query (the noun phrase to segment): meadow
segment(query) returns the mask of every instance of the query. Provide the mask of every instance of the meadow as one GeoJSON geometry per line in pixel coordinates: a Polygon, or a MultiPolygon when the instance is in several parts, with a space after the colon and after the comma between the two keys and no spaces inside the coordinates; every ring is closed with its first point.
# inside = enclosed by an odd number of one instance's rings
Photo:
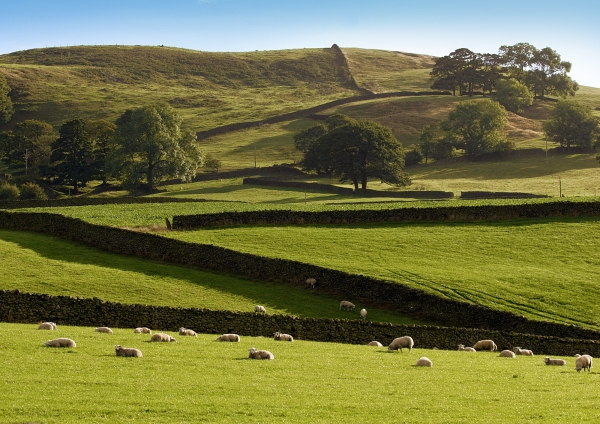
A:
{"type": "Polygon", "coordinates": [[[37,325],[0,323],[0,393],[0,422],[132,422],[139,421],[163,423],[220,422],[284,422],[305,423],[357,422],[454,423],[487,422],[595,422],[600,417],[597,402],[598,373],[576,373],[573,358],[565,358],[567,367],[547,367],[541,356],[509,358],[499,358],[497,352],[462,352],[418,349],[418,339],[412,352],[388,353],[386,348],[301,341],[277,342],[269,338],[242,337],[240,343],[216,343],[216,335],[201,334],[196,338],[175,335],[177,343],[150,343],[148,335],[134,334],[132,329],[114,329],[114,335],[95,333],[92,328],[59,326],[56,332],[37,330],[37,325]],[[46,348],[42,343],[54,337],[70,337],[77,342],[77,348],[46,348]],[[246,360],[249,347],[270,350],[276,356],[273,361],[246,360]],[[142,358],[115,357],[115,344],[138,348],[144,353],[142,358]],[[413,367],[420,356],[430,357],[433,368],[413,367]]]}

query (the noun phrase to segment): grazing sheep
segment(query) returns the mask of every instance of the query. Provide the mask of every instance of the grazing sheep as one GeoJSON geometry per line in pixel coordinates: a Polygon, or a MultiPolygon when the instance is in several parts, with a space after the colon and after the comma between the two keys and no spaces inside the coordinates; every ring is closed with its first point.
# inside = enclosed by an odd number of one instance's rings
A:
{"type": "Polygon", "coordinates": [[[172,336],[162,333],[157,333],[152,336],[150,341],[153,342],[176,342],[176,341],[172,336]]]}
{"type": "Polygon", "coordinates": [[[416,363],[415,366],[422,367],[432,367],[432,362],[429,358],[425,357],[421,357],[416,363]]]}
{"type": "Polygon", "coordinates": [[[66,338],[56,338],[58,339],[49,340],[44,343],[45,346],[50,347],[65,347],[74,348],[76,347],[76,343],[72,339],[66,338]]]}
{"type": "Polygon", "coordinates": [[[259,313],[266,314],[266,310],[264,306],[258,305],[257,304],[254,308],[254,312],[257,313],[259,313]]]}
{"type": "Polygon", "coordinates": [[[497,347],[495,343],[491,340],[481,340],[476,343],[473,347],[475,350],[485,350],[496,351],[497,347]]]}
{"type": "Polygon", "coordinates": [[[182,326],[179,330],[179,335],[186,336],[190,336],[197,337],[197,333],[194,331],[190,329],[187,329],[183,327],[182,326]]]}
{"type": "Polygon", "coordinates": [[[130,357],[142,357],[142,353],[139,349],[133,348],[126,348],[116,344],[115,348],[116,354],[117,356],[130,357]]]}
{"type": "Polygon", "coordinates": [[[353,310],[355,307],[355,305],[348,301],[344,300],[340,302],[340,305],[339,310],[353,310]]]}
{"type": "Polygon", "coordinates": [[[134,333],[141,333],[152,334],[152,332],[149,328],[145,327],[139,327],[134,330],[134,333]]]}
{"type": "Polygon", "coordinates": [[[586,368],[589,372],[591,372],[592,363],[593,359],[592,356],[588,355],[583,355],[576,358],[576,369],[579,373],[583,368],[584,372],[586,368]]]}
{"type": "Polygon", "coordinates": [[[113,332],[110,328],[106,327],[99,327],[94,329],[95,332],[99,332],[104,333],[113,334],[113,332]]]}
{"type": "Polygon", "coordinates": [[[515,358],[516,356],[514,352],[509,350],[504,350],[500,352],[499,357],[502,357],[515,358]]]}
{"type": "Polygon", "coordinates": [[[533,352],[531,350],[523,349],[519,348],[521,347],[516,347],[512,350],[518,355],[530,356],[534,356],[533,352]]]}
{"type": "Polygon", "coordinates": [[[223,341],[230,342],[240,342],[240,336],[236,334],[224,334],[218,337],[217,337],[216,341],[223,342],[223,341]]]}
{"type": "Polygon", "coordinates": [[[280,332],[275,332],[274,335],[274,340],[283,341],[288,341],[293,342],[294,340],[292,336],[288,334],[278,333],[280,332]]]}
{"type": "Polygon", "coordinates": [[[566,365],[566,361],[562,359],[552,359],[548,357],[546,357],[545,356],[544,361],[546,365],[564,366],[566,365]]]}
{"type": "Polygon", "coordinates": [[[404,337],[395,338],[392,342],[388,347],[388,352],[399,349],[402,353],[402,348],[408,348],[410,353],[411,352],[413,347],[414,347],[414,343],[413,339],[409,336],[402,336],[404,337]]]}
{"type": "Polygon", "coordinates": [[[458,346],[458,351],[475,352],[477,351],[472,347],[465,347],[464,345],[460,344],[458,346]]]}
{"type": "Polygon", "coordinates": [[[261,359],[272,360],[274,359],[274,355],[270,352],[265,350],[258,350],[253,347],[249,349],[249,353],[248,358],[251,359],[261,359]]]}
{"type": "Polygon", "coordinates": [[[364,319],[365,319],[367,315],[367,310],[363,308],[362,310],[361,308],[360,314],[363,320],[364,319]]]}
{"type": "Polygon", "coordinates": [[[56,324],[52,322],[42,322],[38,327],[38,329],[45,330],[56,330],[56,324]]]}
{"type": "Polygon", "coordinates": [[[372,341],[368,343],[368,346],[372,346],[381,347],[383,346],[380,342],[376,341],[372,341]]]}
{"type": "Polygon", "coordinates": [[[316,283],[316,279],[312,278],[308,278],[306,281],[306,285],[309,287],[314,289],[316,283]]]}

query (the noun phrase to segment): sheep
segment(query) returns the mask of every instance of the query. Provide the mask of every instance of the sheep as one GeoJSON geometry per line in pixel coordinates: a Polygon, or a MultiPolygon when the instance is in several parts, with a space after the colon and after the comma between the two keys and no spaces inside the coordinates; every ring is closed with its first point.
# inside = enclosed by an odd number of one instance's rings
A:
{"type": "Polygon", "coordinates": [[[520,347],[516,347],[512,350],[518,355],[530,356],[534,356],[533,352],[531,350],[525,349],[521,349],[520,347]]]}
{"type": "Polygon", "coordinates": [[[274,340],[281,341],[288,341],[293,342],[294,340],[292,336],[288,334],[278,333],[280,332],[276,332],[272,335],[274,335],[274,340]]]}
{"type": "Polygon", "coordinates": [[[548,357],[546,357],[545,356],[544,361],[546,365],[564,366],[566,365],[566,361],[562,359],[552,359],[548,357]]]}
{"type": "Polygon", "coordinates": [[[272,360],[274,359],[274,355],[270,352],[265,350],[257,350],[257,349],[253,347],[249,349],[249,353],[248,358],[251,359],[259,359],[272,360]]]}
{"type": "Polygon", "coordinates": [[[353,310],[355,307],[355,305],[348,301],[344,300],[340,302],[340,305],[339,310],[353,310]]]}
{"type": "Polygon", "coordinates": [[[514,352],[509,350],[504,350],[500,352],[499,357],[502,357],[515,358],[516,356],[514,352]]]}
{"type": "Polygon", "coordinates": [[[139,333],[152,334],[152,330],[146,327],[139,327],[134,330],[134,333],[139,333]]]}
{"type": "Polygon", "coordinates": [[[410,353],[411,352],[413,347],[414,347],[414,343],[413,339],[409,336],[402,336],[404,337],[395,338],[392,342],[388,347],[388,352],[399,349],[402,353],[402,348],[408,348],[410,353]]]}
{"type": "Polygon", "coordinates": [[[43,330],[56,330],[56,324],[52,322],[42,322],[38,327],[38,329],[43,330]]]}
{"type": "Polygon", "coordinates": [[[264,306],[258,305],[257,304],[254,308],[254,312],[257,313],[266,314],[266,310],[264,306]]]}
{"type": "Polygon", "coordinates": [[[76,343],[72,339],[66,338],[56,338],[58,339],[49,340],[44,343],[45,346],[50,347],[63,347],[74,348],[76,347],[76,343]]]}
{"type": "Polygon", "coordinates": [[[372,341],[368,343],[368,346],[372,346],[381,347],[383,346],[380,342],[376,341],[372,341]]]}
{"type": "Polygon", "coordinates": [[[176,342],[176,341],[172,336],[162,333],[157,333],[152,336],[150,341],[153,342],[176,342]]]}
{"type": "Polygon", "coordinates": [[[194,331],[190,329],[187,329],[183,327],[182,326],[179,330],[179,335],[186,336],[190,336],[197,337],[197,333],[194,331]]]}
{"type": "Polygon", "coordinates": [[[583,355],[576,358],[576,369],[579,373],[583,368],[584,372],[586,368],[589,372],[591,372],[592,363],[593,359],[592,356],[588,355],[583,355]]]}
{"type": "Polygon", "coordinates": [[[464,345],[460,344],[458,346],[458,351],[475,352],[477,351],[472,347],[465,347],[464,345]]]}
{"type": "Polygon", "coordinates": [[[314,289],[316,284],[316,279],[314,278],[308,278],[306,281],[306,285],[311,288],[314,289]]]}
{"type": "Polygon", "coordinates": [[[115,351],[117,356],[130,357],[142,357],[142,353],[139,349],[133,348],[128,348],[117,345],[115,346],[115,351]]]}
{"type": "Polygon", "coordinates": [[[416,363],[415,366],[420,367],[432,367],[432,362],[429,358],[425,357],[421,357],[416,363]]]}
{"type": "Polygon", "coordinates": [[[363,320],[364,319],[365,319],[367,315],[367,310],[363,308],[362,310],[361,308],[360,314],[363,320]]]}
{"type": "Polygon", "coordinates": [[[240,336],[236,334],[224,334],[218,337],[217,337],[216,341],[223,342],[221,341],[234,342],[240,342],[240,336]]]}
{"type": "Polygon", "coordinates": [[[473,347],[475,350],[485,350],[496,351],[497,347],[495,343],[491,340],[481,340],[476,343],[473,347]]]}
{"type": "Polygon", "coordinates": [[[113,332],[110,328],[106,327],[99,327],[94,329],[95,332],[99,332],[104,333],[113,334],[113,332]]]}

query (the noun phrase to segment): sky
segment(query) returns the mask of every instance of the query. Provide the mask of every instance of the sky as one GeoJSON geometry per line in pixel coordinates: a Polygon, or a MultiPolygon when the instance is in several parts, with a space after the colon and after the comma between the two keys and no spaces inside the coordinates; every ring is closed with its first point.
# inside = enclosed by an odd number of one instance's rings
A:
{"type": "Polygon", "coordinates": [[[500,46],[526,42],[539,48],[550,47],[573,65],[570,76],[581,85],[600,87],[600,0],[520,0],[487,1],[455,0],[346,0],[342,1],[318,0],[0,0],[0,54],[35,48],[76,45],[161,45],[207,51],[222,52],[328,47],[335,43],[339,46],[389,50],[443,56],[459,48],[466,48],[479,53],[497,53],[500,46]]]}

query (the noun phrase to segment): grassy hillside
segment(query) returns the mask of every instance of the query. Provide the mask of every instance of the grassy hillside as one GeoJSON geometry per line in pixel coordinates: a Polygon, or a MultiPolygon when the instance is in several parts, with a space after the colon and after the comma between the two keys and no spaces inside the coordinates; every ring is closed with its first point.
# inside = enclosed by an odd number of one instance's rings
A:
{"type": "Polygon", "coordinates": [[[497,353],[484,352],[472,353],[414,348],[412,353],[386,353],[385,348],[310,342],[297,340],[293,343],[277,342],[267,338],[243,337],[240,343],[215,343],[215,335],[200,335],[196,338],[178,338],[178,343],[149,343],[147,335],[134,334],[131,329],[116,329],[113,335],[95,333],[92,328],[59,326],[54,332],[37,330],[35,325],[0,323],[0,389],[3,401],[0,405],[0,422],[87,423],[142,422],[165,423],[230,422],[301,423],[361,422],[397,422],[400,414],[402,422],[477,422],[498,423],[532,421],[545,422],[594,422],[597,418],[597,391],[600,373],[576,373],[573,358],[564,358],[568,365],[563,367],[547,367],[541,357],[498,358],[497,353]],[[42,344],[50,337],[72,337],[78,343],[74,349],[45,348],[42,344]],[[273,361],[246,360],[249,347],[269,350],[276,356],[273,361]],[[115,357],[114,344],[140,348],[143,358],[115,357]],[[420,356],[428,356],[433,362],[432,369],[412,366],[420,356]]]}

